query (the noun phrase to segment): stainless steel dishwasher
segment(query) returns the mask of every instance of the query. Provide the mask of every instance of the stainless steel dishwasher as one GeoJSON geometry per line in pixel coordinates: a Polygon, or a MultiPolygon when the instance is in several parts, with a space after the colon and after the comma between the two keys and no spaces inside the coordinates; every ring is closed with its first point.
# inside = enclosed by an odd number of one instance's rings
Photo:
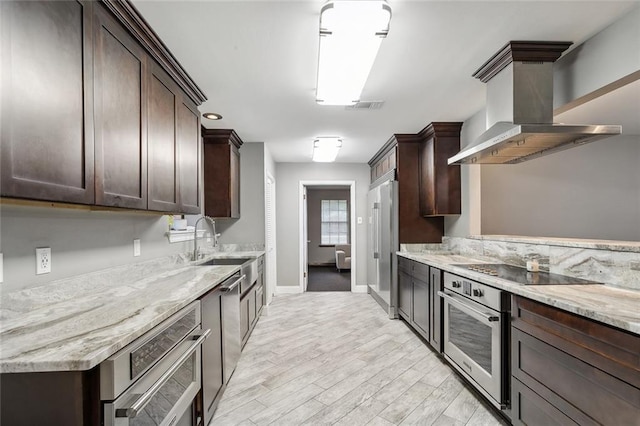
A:
{"type": "Polygon", "coordinates": [[[241,350],[240,311],[240,285],[246,277],[243,273],[242,277],[237,275],[224,282],[220,288],[222,295],[221,299],[222,323],[222,335],[223,367],[224,383],[227,384],[234,371],[240,356],[241,350]]]}
{"type": "Polygon", "coordinates": [[[226,280],[220,285],[201,298],[202,314],[202,323],[204,327],[212,330],[212,334],[203,345],[202,364],[202,369],[204,425],[208,425],[213,417],[219,401],[231,375],[234,370],[240,355],[239,295],[240,283],[244,277],[237,273],[226,280]]]}

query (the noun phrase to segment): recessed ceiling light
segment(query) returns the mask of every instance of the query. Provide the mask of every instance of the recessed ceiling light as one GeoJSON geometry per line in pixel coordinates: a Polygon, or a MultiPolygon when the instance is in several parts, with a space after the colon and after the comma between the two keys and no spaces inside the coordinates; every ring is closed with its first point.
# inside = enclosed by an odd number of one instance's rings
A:
{"type": "Polygon", "coordinates": [[[218,120],[222,119],[222,115],[215,113],[208,112],[203,114],[203,117],[212,120],[218,120]]]}

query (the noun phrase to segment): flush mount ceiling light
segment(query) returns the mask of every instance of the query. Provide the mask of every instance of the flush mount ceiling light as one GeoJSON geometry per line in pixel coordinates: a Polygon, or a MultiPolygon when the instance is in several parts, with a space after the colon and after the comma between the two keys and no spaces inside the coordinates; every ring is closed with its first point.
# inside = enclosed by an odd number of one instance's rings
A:
{"type": "Polygon", "coordinates": [[[222,115],[215,113],[208,112],[203,114],[203,117],[212,120],[218,120],[222,119],[222,115]]]}
{"type": "Polygon", "coordinates": [[[333,162],[336,158],[339,150],[342,146],[342,139],[338,137],[319,137],[314,140],[314,145],[313,152],[312,161],[317,162],[333,162]]]}
{"type": "Polygon", "coordinates": [[[391,9],[385,1],[349,0],[329,2],[322,7],[320,19],[320,40],[318,74],[316,98],[317,103],[324,105],[352,105],[358,101],[383,38],[388,35],[391,9]]]}

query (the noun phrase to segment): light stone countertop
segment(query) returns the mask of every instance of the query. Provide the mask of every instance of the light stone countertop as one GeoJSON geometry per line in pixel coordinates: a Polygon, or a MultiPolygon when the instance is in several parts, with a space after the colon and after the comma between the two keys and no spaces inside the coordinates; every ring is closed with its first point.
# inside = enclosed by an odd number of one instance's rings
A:
{"type": "Polygon", "coordinates": [[[473,257],[432,253],[426,253],[396,252],[400,256],[433,266],[445,271],[483,282],[488,285],[570,312],[635,333],[640,335],[640,291],[626,290],[603,285],[557,285],[527,286],[514,284],[510,281],[455,266],[453,264],[476,263],[500,263],[484,257],[473,257]]]}
{"type": "MultiPolygon", "coordinates": [[[[2,294],[0,300],[0,373],[19,372],[70,371],[89,370],[190,303],[214,288],[240,269],[238,265],[195,266],[190,262],[178,261],[163,268],[158,261],[149,261],[136,265],[125,265],[57,281],[38,287],[2,294]],[[123,279],[122,275],[133,277],[129,280],[123,279]]],[[[213,258],[256,258],[263,255],[263,251],[210,253],[203,261],[213,258]]]]}

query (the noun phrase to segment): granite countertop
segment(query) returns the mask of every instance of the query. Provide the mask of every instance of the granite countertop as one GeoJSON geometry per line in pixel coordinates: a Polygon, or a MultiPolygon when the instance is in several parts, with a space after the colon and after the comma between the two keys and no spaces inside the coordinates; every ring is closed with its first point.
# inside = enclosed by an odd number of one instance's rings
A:
{"type": "Polygon", "coordinates": [[[453,264],[488,263],[502,263],[484,257],[476,258],[452,254],[397,252],[400,256],[433,266],[446,271],[464,276],[530,299],[549,305],[638,334],[640,334],[640,291],[626,290],[603,285],[560,285],[528,286],[518,285],[506,280],[455,266],[453,264]]]}
{"type": "MultiPolygon", "coordinates": [[[[239,265],[197,266],[183,258],[175,261],[149,261],[136,265],[127,265],[56,281],[43,286],[2,294],[0,300],[0,373],[18,372],[71,371],[91,369],[122,348],[219,284],[239,270],[239,265]]],[[[258,258],[264,251],[212,252],[199,262],[214,258],[258,258]]]]}

